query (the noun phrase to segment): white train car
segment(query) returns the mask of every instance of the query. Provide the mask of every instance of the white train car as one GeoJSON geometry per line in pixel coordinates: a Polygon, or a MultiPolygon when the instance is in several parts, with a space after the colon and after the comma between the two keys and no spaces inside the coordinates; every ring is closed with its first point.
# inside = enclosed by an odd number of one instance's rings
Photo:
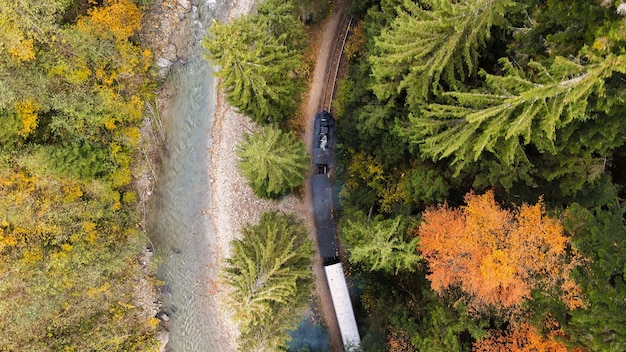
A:
{"type": "Polygon", "coordinates": [[[324,266],[324,267],[331,295],[341,334],[344,347],[348,351],[359,351],[360,342],[360,337],[346,281],[341,263],[324,266]]]}

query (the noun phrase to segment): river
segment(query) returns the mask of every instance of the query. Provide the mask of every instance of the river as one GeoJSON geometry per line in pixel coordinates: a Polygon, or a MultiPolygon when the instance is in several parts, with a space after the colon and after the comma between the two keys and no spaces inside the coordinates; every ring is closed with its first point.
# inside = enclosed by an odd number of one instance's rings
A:
{"type": "Polygon", "coordinates": [[[182,39],[185,43],[186,63],[176,63],[173,67],[167,84],[172,87],[173,94],[170,110],[160,113],[165,133],[165,145],[156,190],[147,214],[148,234],[155,246],[156,257],[159,262],[158,278],[164,282],[162,289],[163,310],[170,315],[170,334],[167,350],[175,352],[212,351],[228,351],[232,349],[224,337],[221,323],[216,316],[210,314],[210,307],[215,307],[216,303],[207,289],[207,278],[214,275],[214,257],[209,246],[214,235],[208,210],[211,202],[209,170],[211,135],[216,106],[216,81],[212,75],[212,69],[203,58],[200,42],[214,18],[224,19],[229,5],[207,0],[200,0],[187,15],[182,39]]]}

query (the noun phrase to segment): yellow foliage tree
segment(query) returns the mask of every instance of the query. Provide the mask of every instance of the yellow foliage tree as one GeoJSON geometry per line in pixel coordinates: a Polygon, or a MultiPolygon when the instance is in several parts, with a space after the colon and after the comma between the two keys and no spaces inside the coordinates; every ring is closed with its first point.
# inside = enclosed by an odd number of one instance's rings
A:
{"type": "Polygon", "coordinates": [[[394,205],[403,203],[406,198],[406,191],[403,182],[404,173],[399,170],[386,171],[383,164],[372,157],[372,156],[362,152],[354,154],[348,167],[348,171],[350,176],[346,181],[346,188],[349,192],[367,187],[375,193],[382,212],[390,213],[394,205]]]}
{"type": "Polygon", "coordinates": [[[104,6],[94,8],[89,11],[89,16],[79,21],[79,28],[89,28],[89,31],[96,36],[107,36],[112,35],[117,39],[126,39],[135,33],[141,26],[142,13],[132,1],[128,0],[106,0],[104,6]],[[91,22],[89,26],[86,22],[91,22]]]}
{"type": "Polygon", "coordinates": [[[28,99],[22,102],[21,102],[16,105],[16,110],[21,121],[23,126],[21,130],[16,133],[22,137],[26,137],[37,127],[38,121],[38,111],[40,107],[33,99],[28,99]]]}
{"type": "Polygon", "coordinates": [[[32,39],[27,39],[18,37],[10,42],[12,44],[7,49],[13,60],[19,63],[23,61],[29,61],[35,58],[35,51],[32,39]]]}
{"type": "Polygon", "coordinates": [[[54,41],[53,37],[60,29],[60,21],[66,8],[71,5],[72,1],[62,0],[30,1],[26,0],[0,0],[0,43],[0,59],[7,52],[8,61],[0,60],[10,65],[17,64],[35,59],[40,44],[45,43],[49,44],[54,41]]]}

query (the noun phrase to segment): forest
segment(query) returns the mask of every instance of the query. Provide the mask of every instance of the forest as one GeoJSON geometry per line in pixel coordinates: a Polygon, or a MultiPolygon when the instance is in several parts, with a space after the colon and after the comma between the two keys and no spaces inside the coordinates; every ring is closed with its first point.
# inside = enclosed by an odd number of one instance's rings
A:
{"type": "MultiPolygon", "coordinates": [[[[626,347],[626,226],[624,222],[626,169],[625,73],[626,7],[618,1],[492,0],[354,0],[347,13],[355,22],[344,50],[348,73],[338,83],[333,109],[338,122],[337,187],[339,191],[340,236],[350,276],[360,297],[357,306],[363,351],[623,351],[626,347]]],[[[240,168],[259,198],[277,198],[297,189],[307,162],[300,144],[293,140],[294,116],[310,67],[303,57],[303,22],[309,22],[299,9],[304,2],[268,0],[261,2],[258,13],[228,24],[218,24],[204,41],[208,60],[220,67],[221,87],[230,103],[263,127],[239,145],[240,168]]],[[[271,300],[265,294],[272,286],[249,292],[232,276],[252,271],[251,262],[241,262],[264,247],[253,240],[226,273],[240,301],[264,301],[239,313],[253,332],[248,309],[263,313],[284,302],[283,295],[271,300]]],[[[288,281],[281,275],[275,289],[295,286],[296,274],[288,281]]],[[[297,290],[291,293],[293,306],[298,306],[297,290]]]]}
{"type": "Polygon", "coordinates": [[[0,351],[125,351],[148,350],[156,347],[155,333],[159,321],[152,312],[136,303],[137,289],[143,281],[149,289],[157,283],[140,266],[140,254],[146,247],[147,238],[140,227],[141,215],[138,196],[132,185],[140,141],[140,131],[145,102],[151,98],[155,87],[151,51],[138,44],[137,33],[141,25],[143,6],[130,0],[48,0],[44,1],[0,0],[0,161],[0,317],[0,351]]]}
{"type": "Polygon", "coordinates": [[[348,13],[357,20],[344,50],[350,69],[339,85],[335,104],[339,130],[338,181],[341,187],[341,242],[349,259],[351,276],[361,294],[360,308],[363,351],[623,351],[626,347],[626,233],[625,214],[626,150],[625,88],[626,70],[626,9],[619,1],[407,0],[355,0],[348,13]]]}
{"type": "MultiPolygon", "coordinates": [[[[625,351],[626,347],[626,226],[624,221],[626,189],[626,99],[626,7],[616,0],[420,0],[354,0],[347,13],[355,19],[344,53],[349,71],[339,83],[333,109],[338,125],[339,230],[350,278],[360,296],[357,306],[363,351],[625,351]]],[[[146,279],[137,257],[145,246],[138,195],[132,184],[145,102],[151,99],[155,86],[151,52],[137,41],[144,4],[127,0],[54,0],[35,2],[0,0],[0,185],[0,349],[11,351],[148,350],[155,346],[154,336],[158,320],[134,303],[135,283],[146,279]]],[[[228,24],[215,23],[204,42],[209,62],[222,68],[217,73],[228,102],[262,126],[237,147],[240,168],[258,197],[276,199],[300,188],[308,162],[295,119],[313,64],[306,56],[308,24],[318,22],[328,11],[328,1],[261,1],[255,16],[245,16],[228,24]]],[[[243,349],[286,349],[288,331],[297,324],[292,313],[306,306],[310,289],[310,246],[301,223],[288,214],[269,213],[244,229],[222,276],[233,288],[232,301],[248,303],[235,313],[243,332],[239,342],[243,349]]]]}

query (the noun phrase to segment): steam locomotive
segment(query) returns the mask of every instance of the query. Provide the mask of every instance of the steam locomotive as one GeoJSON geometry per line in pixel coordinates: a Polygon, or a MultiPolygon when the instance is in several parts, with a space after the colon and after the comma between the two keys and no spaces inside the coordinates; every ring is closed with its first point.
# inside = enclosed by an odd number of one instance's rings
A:
{"type": "Polygon", "coordinates": [[[315,116],[314,129],[313,162],[315,171],[311,179],[315,218],[320,254],[325,265],[339,263],[338,242],[336,236],[336,226],[334,216],[333,197],[331,183],[331,172],[334,162],[335,130],[335,122],[331,114],[323,110],[315,116]]]}

